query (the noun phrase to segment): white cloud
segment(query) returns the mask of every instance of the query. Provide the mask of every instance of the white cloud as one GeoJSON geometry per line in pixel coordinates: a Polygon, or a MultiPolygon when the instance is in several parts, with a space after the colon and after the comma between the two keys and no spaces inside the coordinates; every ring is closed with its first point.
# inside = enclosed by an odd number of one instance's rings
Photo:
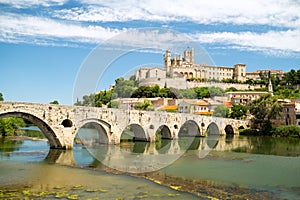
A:
{"type": "Polygon", "coordinates": [[[100,22],[107,21],[121,21],[121,22],[130,20],[163,21],[192,21],[196,23],[204,24],[225,23],[243,25],[243,24],[258,25],[266,25],[284,27],[300,27],[300,4],[298,1],[286,0],[253,0],[249,1],[231,0],[222,1],[216,0],[205,1],[193,0],[188,1],[160,0],[145,1],[135,0],[122,0],[124,1],[114,0],[109,1],[103,0],[83,0],[85,7],[59,10],[55,12],[55,16],[65,19],[87,21],[96,21],[100,22]]]}
{"type": "Polygon", "coordinates": [[[245,50],[258,51],[271,52],[272,54],[276,54],[276,52],[287,55],[290,52],[300,52],[300,30],[289,30],[285,31],[271,31],[264,33],[242,32],[237,33],[229,32],[202,33],[191,36],[201,43],[211,43],[225,45],[233,45],[231,47],[245,50]]]}
{"type": "Polygon", "coordinates": [[[42,44],[43,43],[48,44],[44,40],[49,40],[55,43],[55,41],[62,39],[64,42],[68,41],[72,42],[85,43],[89,43],[96,44],[113,36],[119,33],[121,31],[117,29],[106,28],[99,26],[93,26],[91,25],[85,26],[78,24],[72,24],[41,17],[31,16],[27,15],[11,14],[8,13],[0,15],[0,41],[5,42],[13,42],[17,43],[22,42],[28,42],[36,44],[38,43],[42,44]]]}
{"type": "Polygon", "coordinates": [[[62,5],[68,0],[17,0],[13,1],[9,0],[0,0],[1,5],[2,4],[6,4],[16,8],[27,8],[33,6],[42,6],[46,7],[53,6],[62,5]]]}

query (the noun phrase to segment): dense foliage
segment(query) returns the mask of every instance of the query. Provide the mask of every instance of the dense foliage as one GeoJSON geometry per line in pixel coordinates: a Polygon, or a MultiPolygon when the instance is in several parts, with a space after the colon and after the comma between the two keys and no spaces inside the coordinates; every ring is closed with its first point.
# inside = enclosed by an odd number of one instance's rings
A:
{"type": "Polygon", "coordinates": [[[3,95],[4,94],[0,93],[0,101],[4,101],[3,95]]]}
{"type": "Polygon", "coordinates": [[[230,111],[228,107],[221,105],[219,105],[215,107],[213,114],[213,116],[220,117],[229,117],[230,115],[230,111]]]}
{"type": "Polygon", "coordinates": [[[19,128],[27,126],[24,120],[20,118],[16,118],[10,117],[8,118],[4,118],[0,119],[0,132],[2,136],[9,136],[16,135],[16,132],[19,128]]]}
{"type": "Polygon", "coordinates": [[[91,106],[100,107],[104,104],[110,107],[116,108],[120,106],[116,102],[112,103],[113,100],[119,98],[156,98],[154,97],[171,98],[180,99],[184,98],[189,99],[198,99],[207,98],[215,96],[223,96],[225,92],[224,90],[218,87],[202,87],[187,89],[164,88],[160,88],[159,85],[149,86],[143,86],[137,87],[138,84],[135,79],[133,75],[128,81],[123,78],[119,78],[115,80],[115,87],[111,90],[107,90],[101,91],[97,93],[83,96],[83,100],[75,102],[75,105],[80,106],[91,106]]]}
{"type": "Polygon", "coordinates": [[[251,119],[251,124],[253,129],[260,129],[262,132],[267,134],[271,132],[272,128],[272,120],[277,118],[281,114],[282,108],[281,104],[279,102],[278,104],[278,99],[270,94],[268,94],[261,96],[261,97],[250,102],[249,107],[250,113],[255,116],[255,117],[251,119]]]}
{"type": "Polygon", "coordinates": [[[51,104],[55,104],[58,105],[60,103],[56,100],[53,101],[49,103],[51,104]]]}
{"type": "Polygon", "coordinates": [[[292,136],[296,136],[300,137],[300,127],[293,125],[289,125],[291,126],[279,126],[272,131],[272,135],[274,136],[283,137],[292,136]]]}
{"type": "Polygon", "coordinates": [[[154,110],[152,103],[148,100],[144,101],[146,102],[140,102],[135,105],[134,108],[138,110],[144,110],[148,111],[150,110],[154,110]]]}
{"type": "Polygon", "coordinates": [[[278,98],[283,99],[293,99],[300,98],[300,89],[294,88],[283,88],[279,90],[274,93],[277,97],[278,95],[278,98]]]}
{"type": "Polygon", "coordinates": [[[247,107],[241,104],[234,104],[232,108],[231,109],[230,117],[235,119],[236,118],[241,118],[245,116],[246,116],[248,108],[247,110],[247,107]]]}

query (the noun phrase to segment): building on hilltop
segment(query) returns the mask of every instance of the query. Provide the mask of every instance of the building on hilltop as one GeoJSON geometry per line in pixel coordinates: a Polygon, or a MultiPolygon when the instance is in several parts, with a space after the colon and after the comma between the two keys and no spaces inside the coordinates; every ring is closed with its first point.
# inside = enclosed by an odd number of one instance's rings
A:
{"type": "Polygon", "coordinates": [[[228,79],[228,78],[237,80],[242,82],[246,81],[246,64],[237,64],[233,67],[215,66],[208,66],[204,64],[196,64],[194,61],[194,49],[184,50],[184,58],[180,53],[178,57],[175,53],[172,59],[171,56],[171,51],[168,49],[164,55],[164,67],[167,73],[171,77],[178,76],[186,78],[186,79],[191,78],[196,78],[212,80],[213,79],[217,80],[228,79]]]}
{"type": "Polygon", "coordinates": [[[253,72],[247,72],[246,74],[246,78],[247,80],[252,79],[257,81],[261,80],[262,76],[267,77],[265,78],[269,78],[269,74],[272,75],[276,76],[280,79],[278,80],[282,80],[284,76],[285,72],[284,72],[281,70],[276,70],[270,69],[272,70],[257,70],[253,72]]]}
{"type": "Polygon", "coordinates": [[[184,89],[188,87],[186,80],[187,79],[195,78],[200,79],[213,80],[234,79],[242,82],[246,81],[246,64],[237,64],[232,67],[218,66],[209,66],[205,64],[196,64],[194,56],[194,49],[189,49],[184,51],[183,56],[180,53],[179,55],[173,54],[173,58],[170,50],[167,50],[164,55],[164,68],[141,68],[136,71],[136,79],[139,80],[140,85],[152,85],[157,84],[163,87],[173,87],[180,88],[184,89]]]}

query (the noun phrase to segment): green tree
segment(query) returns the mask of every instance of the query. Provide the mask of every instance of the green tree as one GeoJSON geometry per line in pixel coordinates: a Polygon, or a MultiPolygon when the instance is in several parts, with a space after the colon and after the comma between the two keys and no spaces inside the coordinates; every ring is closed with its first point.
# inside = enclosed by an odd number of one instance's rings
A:
{"type": "Polygon", "coordinates": [[[56,100],[53,101],[49,103],[51,104],[55,104],[58,105],[60,103],[56,100]]]}
{"type": "Polygon", "coordinates": [[[230,117],[235,119],[236,118],[240,118],[244,116],[246,116],[247,111],[247,107],[241,104],[233,104],[233,107],[231,109],[230,117]]]}
{"type": "Polygon", "coordinates": [[[210,95],[208,87],[196,87],[198,88],[194,88],[195,93],[196,92],[198,100],[199,99],[208,98],[210,95]]]}
{"type": "Polygon", "coordinates": [[[282,109],[282,107],[280,103],[278,103],[278,99],[270,94],[266,94],[257,99],[254,100],[249,103],[249,107],[250,113],[255,116],[254,117],[251,121],[252,128],[256,129],[260,129],[262,134],[267,135],[271,133],[272,127],[272,120],[275,119],[280,116],[282,109]]]}
{"type": "Polygon", "coordinates": [[[131,97],[133,93],[136,89],[135,85],[135,81],[133,80],[126,80],[122,77],[115,80],[116,85],[115,83],[114,93],[116,93],[118,98],[127,98],[131,97]]]}
{"type": "Polygon", "coordinates": [[[297,81],[298,79],[297,84],[300,84],[300,69],[298,69],[297,72],[297,81]]]}
{"type": "Polygon", "coordinates": [[[112,100],[111,100],[108,105],[109,108],[121,108],[120,102],[112,100]]]}
{"type": "Polygon", "coordinates": [[[226,89],[225,92],[238,91],[237,88],[233,87],[230,87],[226,89]]]}
{"type": "Polygon", "coordinates": [[[7,118],[4,118],[0,119],[0,132],[2,136],[10,136],[15,135],[17,130],[22,127],[26,126],[26,125],[25,121],[21,118],[16,118],[11,117],[7,118]]]}
{"type": "Polygon", "coordinates": [[[224,92],[225,93],[223,89],[219,87],[211,86],[213,87],[209,87],[208,89],[209,91],[209,95],[210,97],[219,96],[224,96],[224,92]]]}
{"type": "Polygon", "coordinates": [[[146,102],[140,102],[135,105],[134,108],[138,110],[145,110],[147,111],[152,110],[154,109],[152,103],[148,100],[144,101],[146,102]]]}
{"type": "Polygon", "coordinates": [[[226,118],[224,117],[229,117],[230,113],[230,111],[228,107],[221,105],[219,105],[214,108],[213,116],[217,117],[221,117],[226,118]]]}
{"type": "Polygon", "coordinates": [[[293,99],[300,98],[300,89],[286,88],[278,90],[275,93],[276,96],[277,94],[278,98],[284,99],[288,98],[289,99],[293,99]]]}
{"type": "Polygon", "coordinates": [[[299,80],[298,79],[298,74],[293,68],[291,71],[286,73],[284,76],[284,81],[285,81],[287,85],[295,85],[297,84],[299,80]]]}
{"type": "Polygon", "coordinates": [[[0,101],[4,101],[3,95],[4,94],[0,93],[0,101]]]}

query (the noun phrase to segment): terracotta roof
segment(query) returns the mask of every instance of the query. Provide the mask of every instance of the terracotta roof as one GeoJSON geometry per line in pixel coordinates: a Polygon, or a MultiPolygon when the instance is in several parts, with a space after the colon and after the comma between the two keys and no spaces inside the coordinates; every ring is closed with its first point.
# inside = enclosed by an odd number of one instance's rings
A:
{"type": "Polygon", "coordinates": [[[229,108],[233,107],[231,103],[232,102],[224,102],[224,106],[228,107],[229,108]]]}
{"type": "Polygon", "coordinates": [[[177,105],[174,105],[170,106],[165,106],[159,110],[177,110],[178,108],[178,106],[177,105]]]}
{"type": "Polygon", "coordinates": [[[210,104],[206,102],[207,101],[199,100],[198,101],[192,100],[184,100],[185,102],[191,105],[207,106],[210,104]]]}
{"type": "Polygon", "coordinates": [[[195,112],[192,114],[206,115],[211,115],[214,113],[210,111],[205,111],[203,112],[195,112]]]}

